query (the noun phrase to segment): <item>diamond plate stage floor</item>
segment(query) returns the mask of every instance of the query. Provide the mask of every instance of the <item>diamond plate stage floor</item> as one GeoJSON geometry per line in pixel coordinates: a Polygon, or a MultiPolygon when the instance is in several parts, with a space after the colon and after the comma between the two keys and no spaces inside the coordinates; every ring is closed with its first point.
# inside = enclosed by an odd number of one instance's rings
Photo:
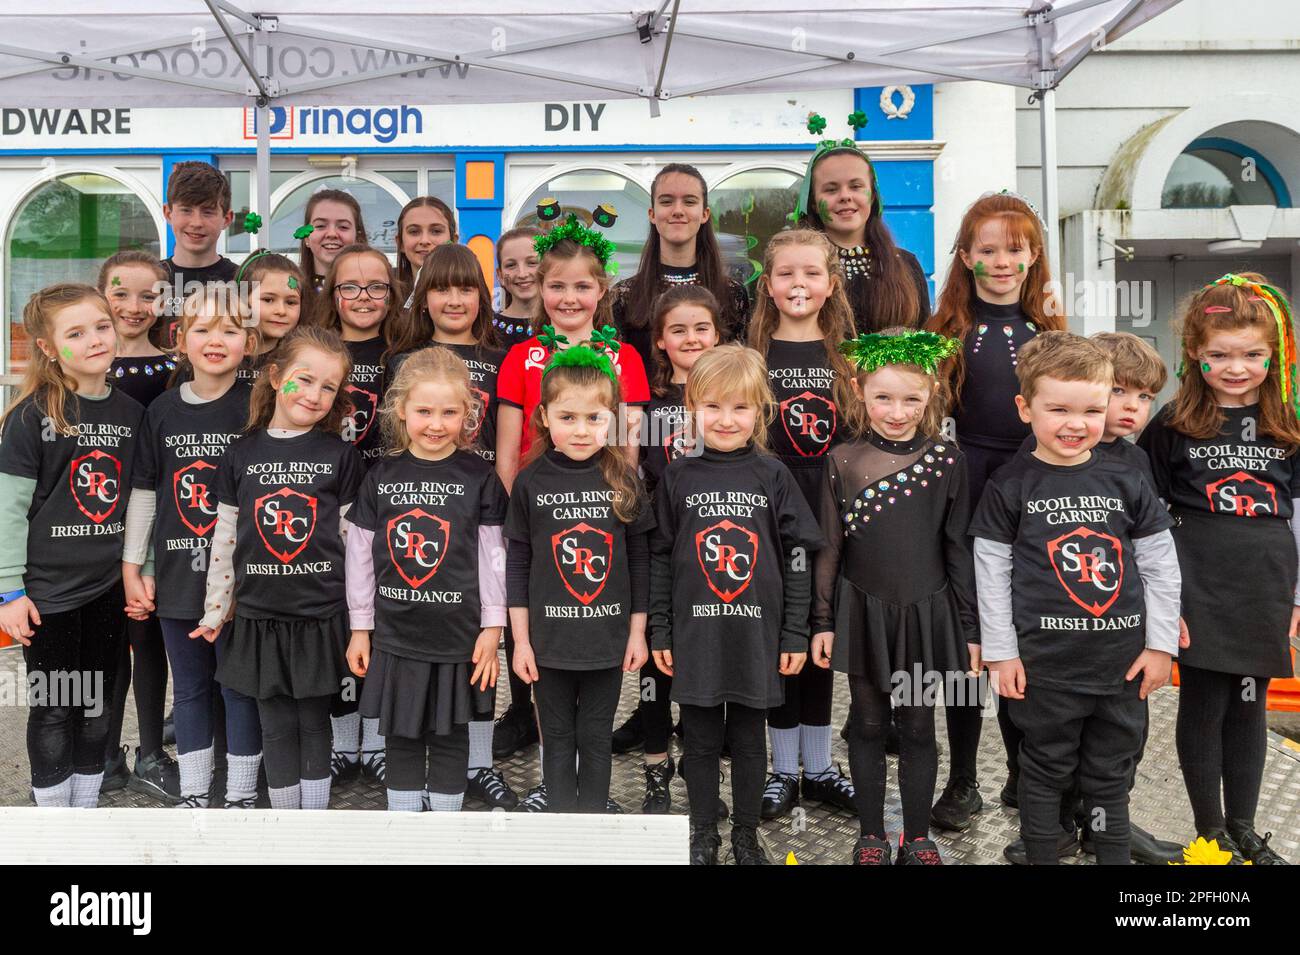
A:
{"type": "MultiPolygon", "coordinates": [[[[1194,835],[1190,809],[1177,763],[1173,742],[1178,690],[1166,687],[1151,699],[1151,735],[1133,796],[1132,813],[1134,821],[1158,836],[1184,843],[1194,835]]],[[[1018,813],[1001,806],[997,797],[1006,775],[996,721],[989,720],[982,735],[979,765],[985,807],[965,834],[933,833],[948,864],[1004,864],[1002,849],[1018,837],[1018,813]]],[[[807,800],[791,817],[763,824],[763,839],[776,862],[792,851],[800,864],[846,864],[858,832],[854,817],[807,800]]],[[[1272,846],[1292,863],[1300,863],[1300,745],[1271,732],[1256,828],[1260,833],[1273,832],[1272,846]]],[[[25,739],[24,666],[18,648],[0,649],[0,678],[3,690],[18,689],[16,702],[11,692],[1,693],[0,730],[0,806],[29,806],[29,776],[25,739]]],[[[611,796],[627,810],[636,811],[642,801],[644,779],[640,752],[614,757],[611,796]]],[[[384,810],[384,790],[373,782],[362,780],[335,788],[331,808],[342,810],[384,810]]],[[[519,795],[541,780],[536,745],[498,764],[519,795]]],[[[895,838],[902,827],[896,780],[897,758],[890,757],[885,822],[895,838]]],[[[153,807],[157,802],[127,789],[104,795],[100,805],[118,807],[153,807]]],[[[837,732],[848,708],[848,691],[843,679],[837,677],[833,719],[837,732]]],[[[617,724],[630,712],[635,700],[636,681],[630,678],[625,683],[617,724]]],[[[684,811],[687,792],[679,775],[671,785],[675,813],[684,811]]],[[[130,746],[135,738],[134,702],[129,700],[123,739],[130,746]]],[[[948,762],[940,712],[940,787],[946,775],[948,762]]],[[[835,733],[833,756],[847,768],[847,745],[835,733]]],[[[1091,864],[1091,858],[1080,855],[1069,862],[1091,864]]],[[[729,783],[723,780],[722,796],[729,800],[729,783]]],[[[500,698],[509,697],[502,675],[500,698]]],[[[680,740],[673,739],[674,755],[680,755],[680,740]]],[[[723,823],[724,855],[728,844],[723,823]]],[[[728,763],[724,760],[724,773],[729,780],[728,763]]]]}

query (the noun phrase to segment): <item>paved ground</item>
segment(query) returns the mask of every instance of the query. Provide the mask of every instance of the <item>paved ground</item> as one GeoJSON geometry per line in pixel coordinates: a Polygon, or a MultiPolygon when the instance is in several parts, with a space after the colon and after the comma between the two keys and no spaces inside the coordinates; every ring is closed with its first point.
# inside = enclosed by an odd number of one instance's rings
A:
{"type": "MultiPolygon", "coordinates": [[[[1185,842],[1192,835],[1191,814],[1178,769],[1173,744],[1177,689],[1161,690],[1152,700],[1150,738],[1133,801],[1133,820],[1161,837],[1185,842]]],[[[936,839],[948,863],[1001,864],[1003,848],[1018,836],[1018,814],[999,805],[996,796],[1006,778],[997,726],[990,722],[983,736],[979,767],[986,807],[968,832],[956,837],[938,833],[936,839]]],[[[792,851],[800,863],[846,863],[858,831],[853,817],[809,802],[791,818],[764,824],[764,839],[775,858],[792,851]]],[[[1257,826],[1260,832],[1275,832],[1271,845],[1291,861],[1300,864],[1300,745],[1271,733],[1257,826]]],[[[12,687],[24,688],[22,657],[14,647],[0,652],[0,736],[0,806],[28,805],[29,777],[25,744],[25,708],[23,692],[12,693],[12,687]]],[[[641,805],[643,778],[639,753],[615,757],[612,796],[631,811],[641,805]]],[[[332,806],[337,809],[383,810],[384,791],[372,782],[360,781],[334,790],[332,806]]],[[[501,766],[507,777],[520,794],[541,780],[536,747],[530,747],[501,766]]],[[[896,783],[896,759],[891,757],[885,821],[895,836],[902,825],[896,783]]],[[[105,795],[102,806],[152,806],[152,800],[127,790],[105,795]]],[[[848,703],[847,687],[839,680],[835,700],[834,726],[842,725],[848,703]]],[[[672,784],[675,811],[681,811],[686,803],[685,784],[677,777],[672,784]]],[[[618,722],[630,711],[634,701],[634,681],[628,680],[618,722]]],[[[124,742],[132,741],[134,733],[134,703],[128,705],[124,742]]],[[[836,736],[833,755],[847,766],[847,745],[836,736]]],[[[1280,715],[1274,722],[1281,728],[1294,727],[1294,718],[1280,715]]],[[[947,770],[941,742],[940,785],[947,770]]],[[[723,797],[730,795],[724,781],[723,797]]]]}

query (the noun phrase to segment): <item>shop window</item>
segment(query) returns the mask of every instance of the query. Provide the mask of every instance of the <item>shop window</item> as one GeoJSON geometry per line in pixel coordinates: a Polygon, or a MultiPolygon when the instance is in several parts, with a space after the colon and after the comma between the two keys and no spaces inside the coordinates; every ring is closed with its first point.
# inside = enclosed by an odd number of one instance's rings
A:
{"type": "MultiPolygon", "coordinates": [[[[304,183],[292,191],[276,208],[271,223],[270,240],[274,250],[284,252],[298,251],[299,243],[291,235],[302,224],[306,206],[313,194],[324,189],[337,189],[351,194],[360,205],[371,245],[387,253],[396,254],[396,221],[402,205],[416,192],[418,179],[415,171],[385,173],[367,173],[366,178],[345,175],[327,176],[304,183]],[[387,186],[394,186],[405,197],[399,199],[387,186]]],[[[433,193],[451,203],[455,196],[433,193]]],[[[430,180],[432,186],[436,178],[431,173],[430,180]]]]}
{"type": "Polygon", "coordinates": [[[725,179],[710,190],[709,197],[713,223],[725,265],[733,278],[747,285],[752,290],[761,272],[763,257],[767,242],[773,235],[789,225],[788,217],[795,209],[801,177],[787,169],[765,168],[740,172],[725,179]]]}
{"type": "Polygon", "coordinates": [[[538,225],[536,206],[543,198],[555,198],[560,204],[562,217],[575,212],[586,225],[591,225],[593,211],[602,204],[613,205],[618,216],[612,227],[600,230],[616,245],[617,279],[629,277],[635,273],[648,230],[647,214],[650,198],[648,193],[637,183],[615,172],[596,169],[577,169],[557,175],[532,193],[523,204],[521,213],[514,225],[538,225]]]}
{"type": "Polygon", "coordinates": [[[1231,140],[1213,138],[1194,141],[1175,160],[1163,186],[1161,208],[1186,209],[1223,208],[1232,205],[1259,205],[1290,206],[1285,185],[1270,162],[1254,150],[1231,140]]]}
{"type": "Polygon", "coordinates": [[[102,260],[121,250],[142,250],[159,256],[160,246],[157,224],[144,202],[128,186],[101,174],[80,173],[61,176],[42,184],[24,200],[12,218],[6,242],[5,283],[8,311],[4,347],[6,374],[17,375],[24,372],[30,352],[22,324],[22,311],[31,294],[55,282],[95,283],[102,260]]]}

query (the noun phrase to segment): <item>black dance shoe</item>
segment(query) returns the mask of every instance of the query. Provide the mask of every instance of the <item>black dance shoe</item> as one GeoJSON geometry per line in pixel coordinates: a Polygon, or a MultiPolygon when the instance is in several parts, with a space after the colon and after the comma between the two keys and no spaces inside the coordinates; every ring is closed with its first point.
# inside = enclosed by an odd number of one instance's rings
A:
{"type": "Polygon", "coordinates": [[[761,817],[767,820],[785,817],[799,802],[799,793],[798,776],[773,773],[768,775],[761,805],[761,817]]]}
{"type": "Polygon", "coordinates": [[[972,816],[982,810],[983,804],[977,781],[958,777],[949,782],[939,799],[932,808],[930,825],[941,830],[961,832],[969,828],[972,816]]]}

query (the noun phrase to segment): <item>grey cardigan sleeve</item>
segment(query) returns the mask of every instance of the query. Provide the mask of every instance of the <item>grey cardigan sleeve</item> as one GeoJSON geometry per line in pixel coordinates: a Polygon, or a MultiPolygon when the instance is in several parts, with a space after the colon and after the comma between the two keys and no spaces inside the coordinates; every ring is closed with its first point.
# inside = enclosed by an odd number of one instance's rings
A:
{"type": "Polygon", "coordinates": [[[1148,649],[1163,651],[1177,657],[1179,649],[1179,622],[1181,599],[1181,574],[1175,545],[1171,532],[1166,530],[1159,533],[1134,540],[1134,556],[1144,587],[1146,618],[1146,645],[1148,649]]]}
{"type": "Polygon", "coordinates": [[[1012,545],[976,537],[974,543],[975,571],[983,660],[993,662],[1014,659],[1019,656],[1017,635],[1015,630],[1011,594],[1012,560],[1012,545]]]}

